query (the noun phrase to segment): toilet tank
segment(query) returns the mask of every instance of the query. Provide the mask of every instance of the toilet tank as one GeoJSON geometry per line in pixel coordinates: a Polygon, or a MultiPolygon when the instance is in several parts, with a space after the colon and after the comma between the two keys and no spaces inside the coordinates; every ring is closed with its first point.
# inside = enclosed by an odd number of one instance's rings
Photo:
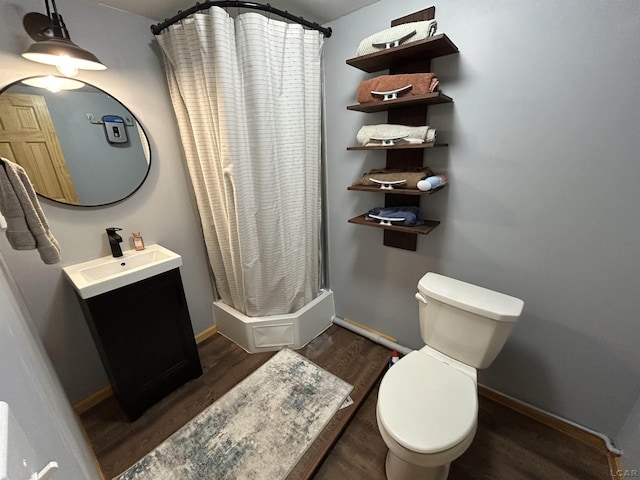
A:
{"type": "Polygon", "coordinates": [[[430,271],[419,280],[416,298],[419,302],[419,314],[421,335],[426,344],[446,355],[476,368],[486,368],[493,362],[505,343],[512,328],[522,312],[524,302],[520,299],[434,273],[430,271]]]}

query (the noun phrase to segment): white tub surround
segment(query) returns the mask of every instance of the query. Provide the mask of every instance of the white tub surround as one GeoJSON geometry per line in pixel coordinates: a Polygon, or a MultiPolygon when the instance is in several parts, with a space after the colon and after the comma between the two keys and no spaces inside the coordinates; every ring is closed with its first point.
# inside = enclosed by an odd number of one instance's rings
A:
{"type": "Polygon", "coordinates": [[[291,314],[272,315],[257,317],[249,317],[220,301],[213,302],[213,314],[219,332],[250,353],[278,350],[285,346],[294,349],[301,348],[325,330],[332,324],[335,314],[333,295],[332,290],[321,290],[320,295],[302,308],[291,314]]]}

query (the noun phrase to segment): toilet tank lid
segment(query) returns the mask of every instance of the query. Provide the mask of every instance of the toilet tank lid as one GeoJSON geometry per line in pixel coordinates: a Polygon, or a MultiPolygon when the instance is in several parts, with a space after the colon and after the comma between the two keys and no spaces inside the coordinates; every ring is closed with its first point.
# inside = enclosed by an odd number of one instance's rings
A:
{"type": "Polygon", "coordinates": [[[522,300],[517,298],[432,272],[428,272],[420,280],[418,284],[418,290],[424,295],[454,307],[493,319],[498,321],[515,322],[521,314],[524,304],[522,300]]]}

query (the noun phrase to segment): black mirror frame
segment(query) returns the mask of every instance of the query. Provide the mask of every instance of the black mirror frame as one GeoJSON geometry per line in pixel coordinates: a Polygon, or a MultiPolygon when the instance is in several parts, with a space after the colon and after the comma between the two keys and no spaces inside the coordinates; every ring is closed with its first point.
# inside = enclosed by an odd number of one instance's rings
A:
{"type": "MultiPolygon", "coordinates": [[[[36,195],[58,204],[75,207],[90,208],[109,206],[123,201],[135,194],[142,186],[148,177],[151,169],[152,161],[152,153],[151,146],[147,132],[143,125],[127,106],[111,94],[99,87],[85,81],[75,78],[71,79],[80,82],[103,93],[126,109],[137,124],[138,128],[143,132],[147,145],[148,157],[148,166],[145,174],[136,188],[127,195],[119,199],[106,203],[86,205],[64,202],[50,198],[36,191],[36,195]]],[[[13,86],[23,82],[25,80],[51,76],[59,78],[68,78],[60,75],[34,75],[32,76],[20,78],[5,86],[0,89],[0,95],[13,86]]]]}

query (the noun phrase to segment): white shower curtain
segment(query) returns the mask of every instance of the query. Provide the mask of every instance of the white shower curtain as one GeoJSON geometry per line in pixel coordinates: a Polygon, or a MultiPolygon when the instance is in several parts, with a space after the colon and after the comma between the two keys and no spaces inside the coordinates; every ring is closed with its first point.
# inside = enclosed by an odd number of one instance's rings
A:
{"type": "Polygon", "coordinates": [[[219,7],[212,7],[164,30],[157,38],[164,53],[166,74],[200,214],[205,240],[218,294],[226,304],[251,317],[295,312],[315,298],[319,293],[321,200],[320,177],[321,159],[321,53],[323,40],[320,33],[250,12],[239,15],[235,20],[219,7]]]}

